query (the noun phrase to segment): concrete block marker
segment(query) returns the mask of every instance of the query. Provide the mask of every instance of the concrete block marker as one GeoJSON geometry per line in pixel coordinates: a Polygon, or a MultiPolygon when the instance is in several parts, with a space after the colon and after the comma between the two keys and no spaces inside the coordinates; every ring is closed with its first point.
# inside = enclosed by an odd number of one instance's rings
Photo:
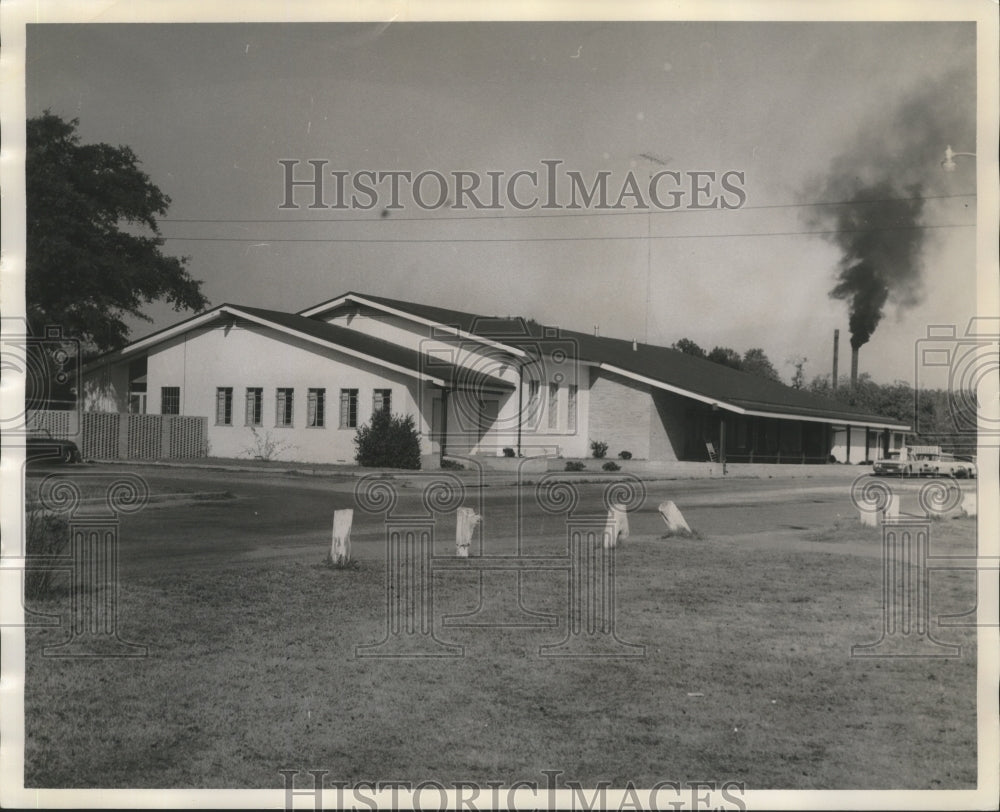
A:
{"type": "Polygon", "coordinates": [[[867,527],[876,527],[879,525],[878,514],[864,508],[859,508],[859,516],[861,525],[867,527]]]}
{"type": "Polygon", "coordinates": [[[475,513],[473,509],[468,507],[459,507],[456,514],[456,557],[468,558],[472,536],[476,526],[481,522],[481,516],[475,513]]]}
{"type": "Polygon", "coordinates": [[[330,557],[333,564],[340,566],[347,564],[351,557],[351,549],[350,536],[353,519],[353,509],[342,509],[334,512],[333,519],[332,539],[330,557]]]}
{"type": "Polygon", "coordinates": [[[978,501],[976,492],[972,491],[964,493],[961,505],[962,514],[966,517],[977,517],[977,507],[978,501]]]}
{"type": "Polygon", "coordinates": [[[627,539],[629,535],[629,528],[626,509],[621,504],[612,504],[608,512],[606,525],[604,535],[604,546],[607,548],[612,548],[617,546],[618,541],[627,539]]]}
{"type": "Polygon", "coordinates": [[[691,536],[693,534],[682,514],[673,501],[668,500],[661,503],[658,508],[659,512],[667,527],[667,535],[674,536],[691,536]]]}

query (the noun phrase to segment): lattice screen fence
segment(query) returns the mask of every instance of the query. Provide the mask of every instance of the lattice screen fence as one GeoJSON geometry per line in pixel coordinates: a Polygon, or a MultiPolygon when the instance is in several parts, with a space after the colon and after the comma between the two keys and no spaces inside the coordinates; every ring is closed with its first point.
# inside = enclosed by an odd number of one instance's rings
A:
{"type": "Polygon", "coordinates": [[[205,456],[207,452],[207,419],[203,417],[85,412],[81,415],[73,411],[38,410],[29,412],[27,422],[30,430],[48,430],[53,437],[75,440],[84,459],[127,459],[188,458],[205,456]],[[82,416],[82,431],[76,430],[82,416]]]}

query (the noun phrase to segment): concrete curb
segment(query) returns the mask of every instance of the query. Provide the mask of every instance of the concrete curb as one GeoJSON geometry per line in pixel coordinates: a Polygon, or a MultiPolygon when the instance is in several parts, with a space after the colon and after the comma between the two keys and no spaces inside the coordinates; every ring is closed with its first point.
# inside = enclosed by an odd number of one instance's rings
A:
{"type": "MultiPolygon", "coordinates": [[[[511,478],[513,471],[484,468],[467,468],[463,470],[439,469],[361,469],[357,468],[329,469],[306,467],[261,467],[250,464],[177,462],[157,460],[87,459],[92,464],[185,469],[294,476],[358,479],[370,476],[415,480],[442,473],[457,477],[466,484],[476,484],[480,478],[489,484],[515,487],[520,483],[511,478]]],[[[701,480],[811,479],[836,475],[846,479],[870,472],[831,465],[802,470],[800,475],[784,470],[765,476],[758,472],[731,471],[725,475],[710,470],[704,473],[693,472],[676,472],[630,471],[626,469],[616,472],[589,471],[579,472],[547,471],[526,471],[520,485],[535,485],[542,477],[549,477],[548,482],[564,482],[576,484],[599,484],[617,481],[623,476],[634,477],[645,482],[701,480]]]]}

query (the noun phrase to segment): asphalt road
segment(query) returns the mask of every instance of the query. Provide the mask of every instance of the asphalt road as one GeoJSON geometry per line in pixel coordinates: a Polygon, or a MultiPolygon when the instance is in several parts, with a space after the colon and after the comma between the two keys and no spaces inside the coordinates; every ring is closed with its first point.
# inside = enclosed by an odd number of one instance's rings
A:
{"type": "MultiPolygon", "coordinates": [[[[240,566],[264,559],[320,561],[328,549],[333,510],[355,508],[352,542],[354,558],[379,561],[385,554],[385,515],[362,511],[355,493],[358,480],[347,477],[320,477],[182,468],[93,466],[63,468],[59,472],[72,476],[113,475],[128,470],[143,476],[153,497],[171,494],[166,502],[154,503],[121,521],[119,561],[123,578],[191,568],[240,566]],[[206,500],[191,498],[176,501],[178,491],[231,494],[231,498],[206,500]]],[[[732,540],[753,539],[793,540],[832,526],[837,519],[857,516],[850,494],[852,480],[841,475],[809,478],[664,480],[645,482],[646,496],[639,508],[628,513],[632,538],[659,538],[665,530],[656,507],[666,499],[676,502],[691,527],[703,537],[732,540]]],[[[544,512],[533,484],[517,489],[507,474],[482,483],[466,482],[462,502],[484,517],[470,553],[502,554],[529,553],[539,540],[565,537],[565,517],[544,512]]],[[[437,477],[431,472],[393,479],[394,515],[427,515],[423,502],[425,485],[437,477]]],[[[931,480],[880,480],[900,494],[902,513],[918,513],[917,490],[931,480]]],[[[577,484],[578,512],[602,513],[605,484],[577,484]]],[[[447,555],[454,549],[454,515],[438,513],[435,552],[447,555]]],[[[28,477],[40,477],[57,469],[29,469],[28,477]]],[[[975,488],[975,483],[962,483],[963,489],[975,488]]]]}

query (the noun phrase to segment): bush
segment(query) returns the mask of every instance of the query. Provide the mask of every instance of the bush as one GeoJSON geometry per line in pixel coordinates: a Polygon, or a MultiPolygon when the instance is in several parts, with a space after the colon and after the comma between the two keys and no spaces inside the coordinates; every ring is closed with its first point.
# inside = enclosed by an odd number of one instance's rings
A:
{"type": "Polygon", "coordinates": [[[69,528],[68,521],[62,517],[43,510],[39,507],[27,507],[25,516],[26,554],[29,558],[26,567],[24,584],[25,600],[44,600],[64,594],[66,590],[58,571],[47,568],[44,560],[40,561],[36,557],[48,558],[64,555],[69,542],[69,528]]]}
{"type": "Polygon", "coordinates": [[[602,470],[612,472],[621,470],[621,466],[613,461],[609,460],[602,465],[602,470]]]}
{"type": "Polygon", "coordinates": [[[618,455],[620,459],[624,460],[628,460],[632,459],[632,453],[626,450],[622,450],[618,455]]]}
{"type": "Polygon", "coordinates": [[[566,461],[565,467],[565,471],[572,471],[576,472],[585,470],[586,467],[584,463],[580,461],[571,461],[566,461]]]}
{"type": "Polygon", "coordinates": [[[382,409],[373,414],[370,423],[359,427],[354,441],[357,446],[356,460],[359,465],[369,467],[415,469],[420,469],[420,445],[419,432],[416,430],[413,415],[391,415],[388,410],[382,409]]]}
{"type": "Polygon", "coordinates": [[[515,457],[515,449],[508,447],[503,448],[503,453],[504,457],[511,458],[515,457]]]}
{"type": "Polygon", "coordinates": [[[441,459],[440,468],[444,470],[465,470],[465,466],[457,461],[449,459],[441,459]]]}
{"type": "Polygon", "coordinates": [[[600,441],[592,441],[590,445],[593,457],[599,459],[604,457],[608,448],[608,444],[600,441]]]}

